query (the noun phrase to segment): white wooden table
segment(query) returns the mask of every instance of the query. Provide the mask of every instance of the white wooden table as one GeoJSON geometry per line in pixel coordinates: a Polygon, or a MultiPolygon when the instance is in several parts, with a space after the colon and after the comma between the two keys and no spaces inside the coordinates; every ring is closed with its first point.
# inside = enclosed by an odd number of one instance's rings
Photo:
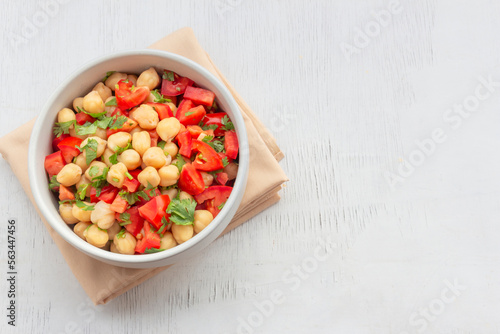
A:
{"type": "Polygon", "coordinates": [[[383,1],[274,1],[227,0],[207,1],[73,1],[69,0],[1,1],[1,45],[0,136],[35,117],[49,95],[71,71],[90,59],[119,50],[144,47],[179,28],[190,25],[214,61],[275,135],[286,156],[282,164],[290,179],[281,202],[217,241],[193,261],[179,264],[104,306],[94,307],[76,281],[4,160],[0,160],[0,256],[0,289],[0,333],[149,333],[159,329],[158,333],[500,333],[500,151],[500,72],[500,3],[493,1],[405,1],[400,4],[383,1]],[[17,328],[7,326],[7,223],[10,216],[17,219],[18,234],[17,328]]]}

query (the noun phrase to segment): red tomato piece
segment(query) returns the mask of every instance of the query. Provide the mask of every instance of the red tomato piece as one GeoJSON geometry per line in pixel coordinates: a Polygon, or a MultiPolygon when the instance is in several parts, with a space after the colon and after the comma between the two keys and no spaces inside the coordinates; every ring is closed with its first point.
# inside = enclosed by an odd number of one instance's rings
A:
{"type": "MultiPolygon", "coordinates": [[[[184,109],[179,108],[179,109],[176,114],[176,118],[178,119],[180,123],[186,126],[191,125],[195,125],[199,124],[201,120],[205,117],[206,113],[205,108],[201,105],[194,107],[186,111],[184,107],[184,109]]],[[[190,101],[188,100],[183,100],[183,102],[186,101],[190,101]]]]}
{"type": "Polygon", "coordinates": [[[80,112],[75,115],[76,119],[76,121],[79,125],[83,125],[88,122],[92,123],[96,120],[94,118],[87,114],[82,112],[80,112]]]}
{"type": "Polygon", "coordinates": [[[192,142],[192,150],[199,153],[198,154],[193,162],[193,166],[197,169],[203,171],[213,171],[218,170],[223,168],[222,160],[215,150],[210,146],[206,143],[195,139],[192,142]]]}
{"type": "Polygon", "coordinates": [[[216,174],[216,181],[221,185],[225,185],[227,183],[228,179],[228,174],[223,172],[219,172],[221,173],[216,174]]]}
{"type": "Polygon", "coordinates": [[[139,125],[138,124],[135,120],[134,120],[128,117],[127,118],[122,127],[117,129],[107,129],[107,133],[106,131],[107,137],[108,137],[115,133],[120,132],[129,132],[139,125]]]}
{"type": "Polygon", "coordinates": [[[145,219],[149,222],[158,230],[163,225],[162,220],[163,217],[167,218],[170,216],[165,212],[170,202],[170,197],[167,195],[161,195],[153,198],[145,204],[139,208],[139,214],[145,219]]]}
{"type": "Polygon", "coordinates": [[[120,116],[124,116],[129,117],[129,111],[124,111],[117,107],[116,106],[114,110],[111,114],[112,117],[117,116],[117,117],[120,116]]]}
{"type": "Polygon", "coordinates": [[[225,133],[225,137],[224,146],[226,151],[226,155],[230,158],[232,159],[236,159],[237,155],[238,155],[239,145],[237,136],[235,132],[233,131],[226,131],[225,133]]]}
{"type": "Polygon", "coordinates": [[[233,188],[228,186],[212,186],[207,188],[204,192],[196,196],[195,195],[195,200],[200,204],[206,202],[206,206],[207,210],[211,212],[215,217],[220,211],[219,207],[226,202],[229,197],[231,193],[233,188]]]}
{"type": "Polygon", "coordinates": [[[190,158],[192,149],[192,139],[190,134],[188,130],[185,130],[181,132],[176,136],[179,146],[179,153],[184,156],[188,158],[190,158]]]}
{"type": "Polygon", "coordinates": [[[203,134],[203,131],[201,127],[197,125],[188,125],[186,128],[189,132],[191,136],[193,139],[197,139],[202,132],[203,134]]]}
{"type": "Polygon", "coordinates": [[[116,212],[119,213],[124,213],[128,206],[128,202],[120,196],[117,195],[113,201],[110,207],[111,210],[116,212]]]}
{"type": "Polygon", "coordinates": [[[191,109],[195,107],[194,103],[190,100],[185,100],[185,99],[181,101],[176,112],[176,117],[180,122],[180,116],[183,115],[191,109]]]}
{"type": "Polygon", "coordinates": [[[61,151],[57,151],[57,152],[51,154],[45,157],[44,165],[45,169],[49,175],[49,177],[51,177],[58,174],[64,166],[66,164],[63,156],[61,151]]]}
{"type": "Polygon", "coordinates": [[[65,186],[61,184],[59,187],[59,199],[60,201],[69,200],[74,200],[75,198],[74,194],[66,187],[65,186]]]}
{"type": "Polygon", "coordinates": [[[148,97],[150,93],[149,88],[145,87],[133,87],[132,81],[126,80],[122,80],[117,83],[118,87],[119,88],[115,89],[115,94],[118,108],[125,110],[130,109],[142,103],[148,97]]]}
{"type": "Polygon", "coordinates": [[[192,195],[197,195],[203,192],[205,188],[205,186],[202,175],[199,171],[195,169],[193,165],[186,163],[183,167],[181,171],[180,176],[178,183],[179,189],[188,193],[192,195]]]}
{"type": "Polygon", "coordinates": [[[192,86],[194,83],[194,81],[186,77],[181,77],[174,72],[174,81],[170,81],[167,79],[162,79],[161,94],[170,97],[177,96],[183,94],[188,86],[192,86]]]}
{"type": "Polygon", "coordinates": [[[161,244],[160,240],[160,236],[158,234],[151,230],[151,228],[148,222],[144,222],[144,236],[139,240],[138,240],[136,245],[135,252],[143,254],[147,249],[155,248],[159,249],[159,248],[161,244]]]}
{"type": "Polygon", "coordinates": [[[78,147],[82,144],[82,139],[75,137],[68,137],[60,141],[57,145],[57,146],[61,151],[64,159],[66,163],[68,163],[72,162],[73,158],[79,155],[80,151],[78,147]]]}
{"type": "Polygon", "coordinates": [[[217,129],[214,130],[215,135],[218,136],[223,136],[224,134],[224,130],[222,129],[223,125],[222,122],[222,118],[228,115],[224,112],[218,112],[220,113],[207,114],[201,123],[205,126],[214,124],[217,125],[217,129]]]}
{"type": "MultiPolygon", "coordinates": [[[[131,216],[129,217],[130,224],[124,225],[125,229],[130,233],[135,236],[140,232],[144,225],[144,220],[140,215],[137,207],[135,206],[134,206],[124,211],[128,214],[131,216]]],[[[121,217],[119,213],[115,214],[115,218],[119,221],[123,223],[124,222],[121,217]]]]}
{"type": "Polygon", "coordinates": [[[127,178],[126,177],[123,183],[123,189],[126,189],[128,192],[133,193],[137,191],[140,185],[140,182],[135,178],[134,177],[131,181],[127,178]]]}
{"type": "Polygon", "coordinates": [[[151,143],[151,147],[156,147],[158,142],[159,136],[156,130],[157,129],[152,129],[154,130],[149,130],[148,132],[150,135],[151,143]]]}
{"type": "Polygon", "coordinates": [[[188,99],[193,101],[195,103],[200,105],[204,105],[208,107],[212,106],[215,98],[215,94],[212,92],[208,90],[200,88],[196,88],[191,86],[192,87],[187,87],[184,94],[184,99],[188,99]]]}
{"type": "Polygon", "coordinates": [[[97,196],[97,194],[96,189],[92,187],[91,192],[91,196],[90,196],[92,204],[93,203],[95,203],[99,201],[103,201],[109,204],[112,204],[119,191],[119,189],[111,185],[106,185],[108,186],[103,187],[99,196],[97,196]]]}
{"type": "Polygon", "coordinates": [[[152,107],[158,114],[160,120],[171,117],[174,117],[173,113],[169,106],[165,104],[159,103],[145,103],[148,105],[152,107]]]}
{"type": "Polygon", "coordinates": [[[63,134],[58,137],[55,137],[52,142],[52,147],[53,151],[57,151],[58,149],[57,145],[63,140],[68,137],[70,137],[71,136],[67,134],[63,134]]]}

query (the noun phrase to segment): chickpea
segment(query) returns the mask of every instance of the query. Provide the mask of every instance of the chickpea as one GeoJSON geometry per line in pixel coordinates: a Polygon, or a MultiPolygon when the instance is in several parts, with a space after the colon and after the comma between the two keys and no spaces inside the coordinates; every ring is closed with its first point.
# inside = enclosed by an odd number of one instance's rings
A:
{"type": "Polygon", "coordinates": [[[99,247],[102,249],[106,251],[110,251],[110,246],[112,243],[112,241],[108,240],[108,241],[103,247],[99,247]]]}
{"type": "Polygon", "coordinates": [[[115,154],[111,149],[107,148],[106,149],[101,157],[102,161],[109,167],[111,167],[113,165],[110,160],[109,160],[111,156],[115,154]]]}
{"type": "Polygon", "coordinates": [[[152,185],[153,187],[157,187],[159,185],[160,181],[160,177],[157,171],[154,167],[146,167],[143,171],[138,174],[138,180],[144,187],[148,187],[148,183],[152,185]]]}
{"type": "Polygon", "coordinates": [[[83,100],[83,106],[85,111],[92,114],[96,114],[104,112],[104,104],[103,100],[100,95],[97,91],[92,91],[86,95],[83,100]]]}
{"type": "Polygon", "coordinates": [[[109,239],[108,235],[106,231],[98,227],[96,224],[92,224],[89,228],[85,230],[83,234],[87,242],[99,248],[104,247],[108,241],[109,239]]]}
{"type": "Polygon", "coordinates": [[[172,233],[174,238],[178,244],[181,244],[185,242],[193,237],[194,231],[193,225],[181,225],[173,224],[171,230],[172,233]]]}
{"type": "Polygon", "coordinates": [[[170,117],[162,120],[157,124],[156,130],[161,139],[167,142],[174,138],[179,132],[181,129],[181,123],[174,117],[170,117]]]}
{"type": "MultiPolygon", "coordinates": [[[[97,158],[101,157],[105,150],[107,145],[107,141],[100,138],[101,137],[94,136],[90,136],[92,137],[88,137],[84,140],[82,142],[80,146],[81,147],[83,147],[87,145],[90,140],[94,140],[97,141],[98,146],[97,147],[96,154],[97,158]]],[[[88,150],[84,150],[83,155],[84,153],[85,159],[86,157],[86,151],[88,150]]]]}
{"type": "Polygon", "coordinates": [[[225,167],[224,167],[223,171],[228,175],[228,179],[231,180],[235,179],[237,175],[238,170],[238,166],[236,163],[232,162],[225,167]]]}
{"type": "Polygon", "coordinates": [[[108,139],[107,138],[107,133],[106,129],[104,129],[97,127],[96,132],[93,136],[98,137],[104,140],[108,139]]]}
{"type": "Polygon", "coordinates": [[[132,149],[127,149],[129,150],[125,150],[122,154],[118,156],[118,161],[122,163],[126,166],[128,170],[133,170],[141,166],[142,162],[140,154],[136,151],[132,149]]]}
{"type": "Polygon", "coordinates": [[[122,228],[116,220],[107,230],[108,236],[110,241],[111,240],[115,237],[115,235],[119,233],[122,228]]]}
{"type": "Polygon", "coordinates": [[[160,78],[156,70],[152,67],[147,70],[141,73],[137,80],[137,86],[139,87],[143,86],[148,88],[151,90],[155,89],[159,84],[160,82],[160,78]]]}
{"type": "Polygon", "coordinates": [[[163,236],[160,240],[160,249],[169,249],[174,247],[178,244],[177,243],[171,232],[165,232],[163,236]]]}
{"type": "Polygon", "coordinates": [[[98,92],[103,102],[104,101],[105,101],[112,96],[112,93],[110,88],[104,85],[104,83],[100,82],[97,84],[96,84],[92,90],[98,92]]]}
{"type": "Polygon", "coordinates": [[[165,104],[167,104],[170,108],[173,114],[175,115],[177,110],[177,106],[172,102],[165,102],[165,104]]]}
{"type": "Polygon", "coordinates": [[[110,209],[110,204],[103,201],[99,201],[99,202],[95,204],[94,209],[91,213],[91,221],[102,229],[107,229],[111,227],[115,221],[115,212],[110,209]]]}
{"type": "Polygon", "coordinates": [[[78,223],[78,219],[73,216],[72,211],[72,204],[61,204],[59,207],[59,213],[64,222],[69,225],[73,224],[78,223]]]}
{"type": "Polygon", "coordinates": [[[158,125],[159,119],[158,113],[152,108],[154,107],[144,104],[143,104],[134,111],[133,115],[134,119],[138,122],[139,126],[144,129],[149,130],[155,129],[158,125]]]}
{"type": "Polygon", "coordinates": [[[115,85],[121,80],[126,80],[127,78],[127,74],[123,73],[115,72],[108,77],[104,83],[107,87],[113,91],[115,91],[115,85]]]}
{"type": "Polygon", "coordinates": [[[207,210],[195,210],[194,215],[194,232],[199,233],[205,228],[212,222],[214,218],[211,212],[207,210]]]}
{"type": "Polygon", "coordinates": [[[206,172],[200,172],[202,176],[205,186],[209,186],[213,184],[214,179],[213,175],[210,174],[206,172]]]}
{"type": "Polygon", "coordinates": [[[151,148],[147,149],[142,158],[144,163],[148,166],[154,167],[154,168],[158,169],[166,165],[166,164],[171,162],[171,158],[167,160],[167,156],[164,153],[162,149],[158,147],[149,147],[151,148]]]}
{"type": "Polygon", "coordinates": [[[189,199],[193,201],[194,201],[194,197],[186,192],[182,191],[181,190],[179,197],[180,200],[189,199]]]}
{"type": "MultiPolygon", "coordinates": [[[[82,222],[89,222],[92,220],[90,219],[92,211],[84,211],[83,208],[79,208],[76,204],[73,204],[72,211],[73,216],[77,219],[82,222]]],[[[91,205],[91,203],[86,202],[82,202],[86,205],[91,205]]]]}
{"type": "Polygon", "coordinates": [[[73,228],[74,233],[78,235],[81,239],[86,240],[85,236],[84,235],[85,230],[91,225],[93,225],[89,222],[78,222],[73,228]]]}
{"type": "Polygon", "coordinates": [[[167,142],[169,143],[166,143],[163,149],[164,152],[168,154],[172,158],[176,156],[178,152],[178,148],[176,144],[172,142],[167,142]]]}
{"type": "Polygon", "coordinates": [[[172,189],[163,190],[161,191],[162,195],[168,195],[170,199],[171,200],[172,200],[177,196],[178,190],[174,188],[170,188],[172,189]]]}
{"type": "Polygon", "coordinates": [[[85,173],[89,166],[89,165],[86,164],[86,159],[83,153],[76,157],[76,159],[74,163],[79,166],[82,170],[83,173],[85,173]]]}
{"type": "Polygon", "coordinates": [[[85,173],[85,177],[90,180],[92,181],[96,178],[102,175],[107,167],[105,163],[98,161],[93,161],[89,166],[85,173]]]}
{"type": "Polygon", "coordinates": [[[90,197],[91,188],[90,186],[91,183],[84,174],[82,176],[78,182],[76,183],[76,187],[77,191],[84,188],[81,188],[86,185],[90,185],[89,186],[87,186],[85,194],[86,197],[90,197]]]}
{"type": "Polygon", "coordinates": [[[150,92],[150,93],[146,99],[143,103],[153,103],[156,99],[157,98],[153,95],[154,94],[150,92]]]}
{"type": "Polygon", "coordinates": [[[113,105],[109,106],[106,105],[108,102],[115,98],[114,96],[111,96],[105,100],[105,107],[106,115],[107,117],[111,117],[112,113],[116,110],[116,106],[113,105]]]}
{"type": "Polygon", "coordinates": [[[78,97],[74,99],[72,104],[75,112],[79,112],[79,109],[83,109],[83,97],[78,97]]]}
{"type": "Polygon", "coordinates": [[[178,180],[180,176],[179,170],[176,166],[172,165],[168,165],[163,167],[158,170],[158,173],[160,177],[160,186],[166,187],[172,185],[174,185],[178,180]]]}
{"type": "Polygon", "coordinates": [[[138,77],[136,75],[130,74],[128,75],[127,76],[127,80],[129,80],[133,85],[137,87],[138,85],[137,86],[137,81],[138,77]]]}
{"type": "Polygon", "coordinates": [[[111,241],[110,248],[110,252],[117,253],[119,253],[114,243],[112,242],[111,241]]]}
{"type": "Polygon", "coordinates": [[[143,129],[138,126],[137,126],[133,128],[129,133],[133,136],[134,133],[136,133],[144,131],[143,129]]]}
{"type": "Polygon", "coordinates": [[[125,179],[126,175],[125,175],[128,171],[127,167],[123,164],[123,163],[119,162],[116,164],[111,166],[107,175],[107,179],[108,183],[118,188],[121,188],[125,179]]]}
{"type": "Polygon", "coordinates": [[[129,143],[131,141],[132,137],[129,133],[125,132],[118,132],[108,137],[107,145],[109,149],[110,149],[114,152],[121,148],[125,148],[129,143]]]}
{"type": "Polygon", "coordinates": [[[146,131],[140,131],[142,132],[135,133],[133,134],[132,141],[132,147],[142,156],[151,146],[151,139],[149,133],[146,131]]]}
{"type": "Polygon", "coordinates": [[[78,135],[76,132],[75,128],[72,125],[69,130],[69,132],[70,136],[79,138],[83,140],[87,138],[89,136],[87,135],[78,135]]]}
{"type": "Polygon", "coordinates": [[[118,251],[119,253],[132,255],[135,253],[135,249],[137,242],[137,241],[134,236],[130,233],[126,232],[120,237],[117,235],[114,236],[113,243],[118,251]]]}
{"type": "Polygon", "coordinates": [[[57,120],[59,123],[72,121],[77,119],[76,118],[75,114],[71,109],[67,108],[62,108],[58,113],[57,120]]]}
{"type": "Polygon", "coordinates": [[[82,173],[82,169],[77,165],[73,163],[72,163],[65,165],[58,174],[56,178],[58,182],[67,187],[71,186],[75,184],[80,180],[82,173]]]}

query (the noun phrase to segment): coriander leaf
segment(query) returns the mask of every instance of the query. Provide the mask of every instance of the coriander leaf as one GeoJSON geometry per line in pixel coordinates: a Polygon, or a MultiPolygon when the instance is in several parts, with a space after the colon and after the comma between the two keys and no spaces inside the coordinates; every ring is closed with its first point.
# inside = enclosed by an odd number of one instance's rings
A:
{"type": "Polygon", "coordinates": [[[119,238],[125,238],[126,234],[125,235],[126,231],[125,229],[121,229],[119,233],[116,234],[116,237],[119,238]]]}
{"type": "Polygon", "coordinates": [[[185,199],[181,200],[175,197],[170,203],[166,211],[166,212],[170,214],[170,221],[178,225],[190,225],[194,224],[194,212],[197,205],[197,202],[190,199],[185,199]]]}
{"type": "Polygon", "coordinates": [[[155,103],[159,103],[172,102],[170,99],[166,98],[162,94],[158,92],[158,89],[156,89],[152,91],[151,92],[155,98],[154,101],[155,103]]]}
{"type": "Polygon", "coordinates": [[[56,175],[53,175],[50,180],[49,185],[49,189],[53,191],[57,191],[54,189],[57,188],[61,185],[60,184],[57,180],[57,179],[56,175]]]}
{"type": "Polygon", "coordinates": [[[163,234],[166,230],[169,224],[169,223],[165,217],[164,215],[161,220],[162,224],[162,225],[158,231],[156,232],[159,234],[163,234]]]}
{"type": "Polygon", "coordinates": [[[97,175],[99,172],[99,167],[97,166],[91,166],[89,170],[89,174],[92,178],[93,180],[93,177],[97,175]]]}
{"type": "MultiPolygon", "coordinates": [[[[87,190],[90,185],[91,184],[82,184],[78,186],[77,195],[77,196],[80,200],[84,200],[85,199],[87,190]]],[[[95,167],[94,165],[93,167],[95,167]]]]}
{"type": "Polygon", "coordinates": [[[181,90],[181,88],[180,87],[176,87],[176,89],[179,93],[181,90]]]}
{"type": "Polygon", "coordinates": [[[82,135],[80,136],[95,134],[97,130],[97,126],[96,122],[92,123],[88,122],[87,121],[84,125],[76,127],[76,131],[77,135],[82,135]]]}
{"type": "Polygon", "coordinates": [[[80,208],[84,211],[93,211],[94,209],[94,205],[88,205],[81,201],[82,200],[76,199],[76,201],[75,203],[78,208],[80,208]]]}
{"type": "Polygon", "coordinates": [[[217,207],[219,210],[222,210],[223,206],[224,207],[226,202],[224,202],[217,207]]]}
{"type": "Polygon", "coordinates": [[[150,248],[146,248],[144,253],[149,254],[156,253],[164,251],[164,249],[150,248]]]}
{"type": "Polygon", "coordinates": [[[105,106],[117,106],[117,104],[116,97],[113,97],[113,98],[109,100],[109,101],[105,103],[105,106]]]}
{"type": "Polygon", "coordinates": [[[162,78],[167,80],[170,81],[174,81],[175,79],[174,73],[172,71],[168,71],[164,70],[164,74],[163,74],[162,78]]]}
{"type": "Polygon", "coordinates": [[[98,142],[94,139],[89,139],[86,145],[80,148],[81,152],[85,151],[86,161],[86,165],[90,165],[93,160],[97,158],[97,154],[98,142]]]}
{"type": "Polygon", "coordinates": [[[163,150],[166,144],[166,143],[165,141],[161,141],[157,143],[157,146],[161,148],[163,150]]]}
{"type": "Polygon", "coordinates": [[[201,126],[203,130],[215,130],[219,127],[215,124],[211,124],[209,125],[203,125],[201,126]]]}
{"type": "Polygon", "coordinates": [[[69,130],[72,125],[76,124],[76,120],[71,120],[71,121],[55,123],[54,127],[53,128],[53,132],[56,137],[60,137],[63,134],[69,134],[69,130]]]}
{"type": "Polygon", "coordinates": [[[191,115],[194,114],[194,111],[190,111],[184,114],[186,115],[183,116],[187,116],[186,117],[191,115]]]}
{"type": "Polygon", "coordinates": [[[223,125],[222,129],[227,131],[229,130],[233,130],[234,128],[234,127],[233,123],[232,123],[227,115],[225,115],[221,120],[221,122],[223,125]]]}
{"type": "Polygon", "coordinates": [[[120,154],[127,150],[131,148],[132,146],[131,142],[128,142],[126,146],[122,148],[123,147],[116,147],[116,153],[119,154],[120,154]]]}
{"type": "Polygon", "coordinates": [[[130,205],[132,205],[139,201],[139,198],[141,198],[145,200],[149,200],[151,198],[143,191],[139,191],[134,193],[130,193],[124,190],[123,190],[118,193],[119,197],[120,196],[130,205]]]}
{"type": "Polygon", "coordinates": [[[223,152],[225,148],[223,143],[221,141],[217,140],[216,140],[212,142],[213,147],[215,150],[215,151],[219,152],[223,152]]]}
{"type": "Polygon", "coordinates": [[[205,136],[202,140],[203,142],[207,143],[211,141],[214,137],[210,135],[205,136]]]}
{"type": "Polygon", "coordinates": [[[180,173],[182,170],[182,168],[185,164],[186,163],[183,157],[179,154],[178,153],[176,157],[177,161],[177,162],[172,165],[175,165],[179,170],[180,173]]]}
{"type": "Polygon", "coordinates": [[[95,125],[96,123],[97,127],[104,129],[108,128],[112,123],[114,121],[114,117],[103,117],[94,123],[95,125]]]}
{"type": "Polygon", "coordinates": [[[118,163],[118,153],[115,153],[109,157],[109,162],[113,164],[114,165],[118,163]]]}
{"type": "Polygon", "coordinates": [[[120,221],[121,220],[123,221],[118,225],[123,226],[128,225],[132,223],[130,219],[130,214],[126,212],[119,214],[120,221]]]}
{"type": "Polygon", "coordinates": [[[228,159],[229,158],[225,157],[222,159],[223,167],[225,167],[229,164],[228,159]]]}
{"type": "Polygon", "coordinates": [[[122,128],[124,124],[128,119],[127,117],[123,116],[118,116],[114,121],[109,127],[111,129],[118,129],[122,128]]]}
{"type": "Polygon", "coordinates": [[[218,106],[215,100],[214,101],[212,107],[214,109],[218,109],[218,106]]]}
{"type": "Polygon", "coordinates": [[[99,113],[92,113],[88,112],[85,110],[77,106],[78,111],[86,114],[94,118],[98,118],[106,114],[106,111],[99,113]]]}
{"type": "Polygon", "coordinates": [[[102,80],[102,82],[105,82],[112,74],[116,72],[117,71],[108,71],[105,76],[102,80]]]}

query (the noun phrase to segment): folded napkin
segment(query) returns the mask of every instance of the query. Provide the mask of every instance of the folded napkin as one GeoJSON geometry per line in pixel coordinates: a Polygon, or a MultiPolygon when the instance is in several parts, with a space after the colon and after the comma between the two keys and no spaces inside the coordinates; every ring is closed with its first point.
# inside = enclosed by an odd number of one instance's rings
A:
{"type": "MultiPolygon", "coordinates": [[[[223,233],[223,235],[280,200],[278,193],[287,177],[277,162],[284,157],[272,136],[248,106],[220,73],[204,50],[197,41],[193,31],[189,28],[183,28],[167,36],[154,44],[150,48],[172,52],[187,57],[203,66],[220,79],[228,88],[239,105],[244,118],[248,135],[250,150],[250,164],[248,180],[245,193],[239,208],[233,219],[223,233]]],[[[113,266],[94,259],[82,253],[62,239],[42,217],[41,219],[76,277],[94,304],[104,304],[169,267],[170,266],[148,269],[132,269],[113,266]]],[[[7,160],[26,193],[39,213],[30,190],[28,172],[26,163],[28,154],[29,139],[35,120],[32,120],[0,139],[0,152],[5,160],[7,160]]]]}

